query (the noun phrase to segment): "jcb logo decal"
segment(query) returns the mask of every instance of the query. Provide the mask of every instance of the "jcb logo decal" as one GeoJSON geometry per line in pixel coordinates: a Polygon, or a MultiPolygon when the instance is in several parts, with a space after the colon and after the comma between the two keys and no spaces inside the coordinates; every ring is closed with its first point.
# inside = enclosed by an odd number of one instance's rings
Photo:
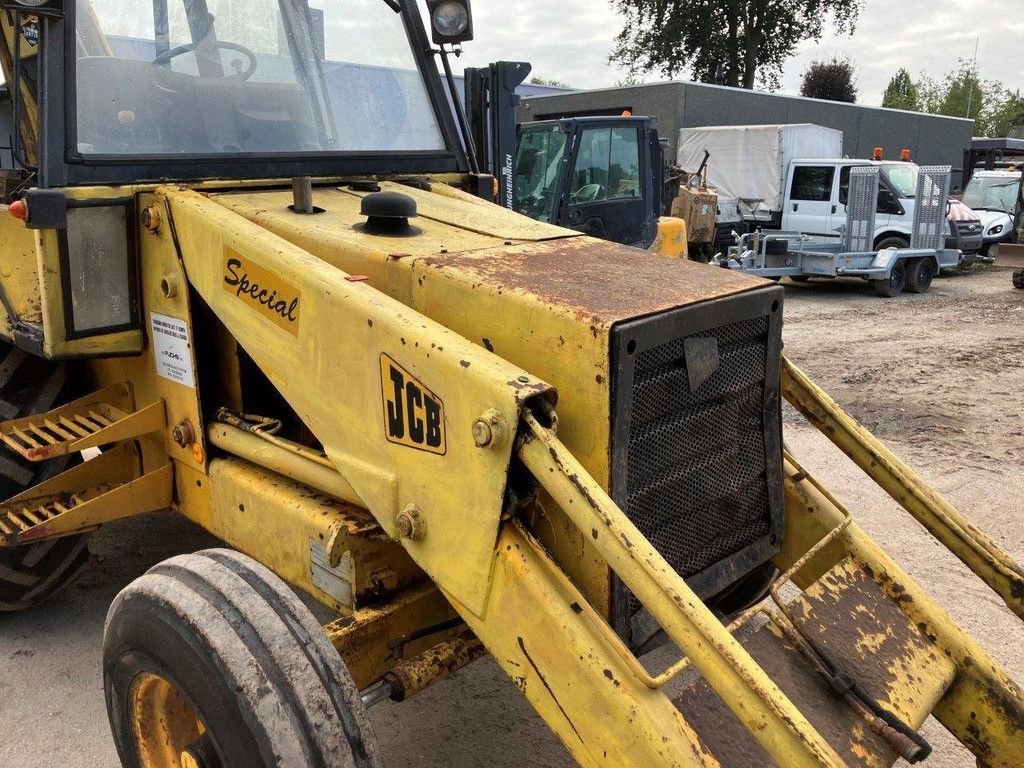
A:
{"type": "Polygon", "coordinates": [[[446,453],[446,442],[444,408],[442,401],[414,377],[386,354],[380,354],[380,365],[386,438],[390,442],[442,455],[446,453]]]}

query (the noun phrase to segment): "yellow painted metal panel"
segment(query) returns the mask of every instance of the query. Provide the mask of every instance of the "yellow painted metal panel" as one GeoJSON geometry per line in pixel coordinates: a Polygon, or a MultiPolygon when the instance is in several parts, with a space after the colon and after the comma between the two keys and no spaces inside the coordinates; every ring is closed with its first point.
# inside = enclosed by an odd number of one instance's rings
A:
{"type": "Polygon", "coordinates": [[[189,281],[317,437],[337,467],[387,532],[397,537],[396,515],[405,507],[413,504],[425,518],[428,534],[420,540],[404,540],[406,548],[434,580],[479,612],[485,607],[494,542],[501,515],[511,444],[482,450],[474,444],[471,424],[490,408],[500,412],[507,424],[516,424],[522,403],[549,390],[545,383],[489,353],[332,266],[199,194],[175,189],[164,189],[189,281]],[[441,456],[394,444],[386,440],[378,359],[385,352],[436,394],[447,412],[447,453],[441,456]],[[222,289],[227,249],[236,252],[302,294],[297,337],[257,318],[253,308],[222,289]]]}

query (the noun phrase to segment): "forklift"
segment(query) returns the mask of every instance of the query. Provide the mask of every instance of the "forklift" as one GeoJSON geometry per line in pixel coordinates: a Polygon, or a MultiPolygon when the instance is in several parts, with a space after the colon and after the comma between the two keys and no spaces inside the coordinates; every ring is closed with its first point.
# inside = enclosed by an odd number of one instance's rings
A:
{"type": "Polygon", "coordinates": [[[498,178],[497,203],[538,221],[564,226],[597,238],[660,252],[668,231],[678,232],[680,219],[667,215],[680,181],[667,166],[654,118],[626,113],[620,116],[578,117],[516,124],[516,108],[521,100],[515,91],[532,70],[528,63],[502,61],[483,68],[468,68],[465,72],[466,109],[472,129],[473,145],[481,168],[498,178]]]}

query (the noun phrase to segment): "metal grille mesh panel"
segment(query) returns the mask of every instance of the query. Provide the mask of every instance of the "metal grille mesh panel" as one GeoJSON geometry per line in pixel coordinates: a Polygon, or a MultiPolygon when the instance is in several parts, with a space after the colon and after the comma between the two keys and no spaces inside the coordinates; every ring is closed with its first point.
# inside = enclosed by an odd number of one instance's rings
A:
{"type": "Polygon", "coordinates": [[[947,206],[951,176],[951,166],[923,166],[919,168],[912,234],[911,247],[917,249],[940,249],[944,247],[946,234],[948,230],[947,215],[947,206]]]}
{"type": "MultiPolygon", "coordinates": [[[[629,517],[676,570],[685,577],[694,575],[769,534],[771,524],[765,441],[766,428],[778,430],[778,412],[764,407],[769,318],[759,317],[685,337],[716,337],[720,359],[719,368],[695,390],[691,391],[682,337],[639,354],[635,364],[628,452],[626,511],[629,517]]],[[[641,608],[632,597],[630,614],[641,608]]]]}
{"type": "Polygon", "coordinates": [[[870,252],[873,248],[879,184],[879,171],[877,166],[853,167],[850,171],[847,211],[847,225],[845,250],[852,252],[870,252]]]}

